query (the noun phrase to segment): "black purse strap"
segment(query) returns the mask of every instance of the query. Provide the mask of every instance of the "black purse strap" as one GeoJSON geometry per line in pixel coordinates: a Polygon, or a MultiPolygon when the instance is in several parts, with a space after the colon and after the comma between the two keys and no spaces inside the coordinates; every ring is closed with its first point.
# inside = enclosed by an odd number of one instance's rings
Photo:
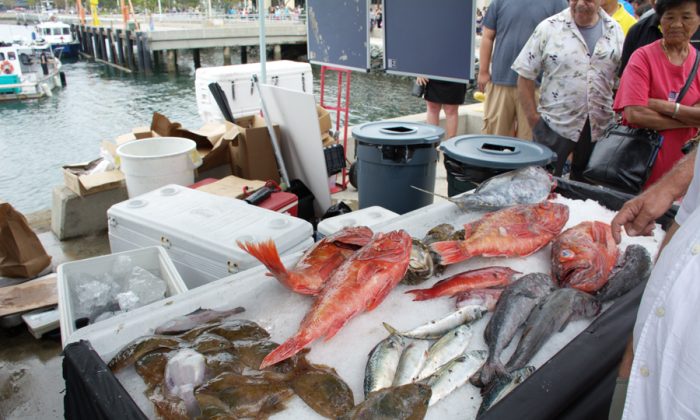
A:
{"type": "Polygon", "coordinates": [[[689,89],[694,79],[697,72],[700,61],[700,51],[696,51],[696,55],[693,67],[684,86],[679,94],[677,98],[676,103],[680,103],[682,99],[685,95],[689,89]]]}

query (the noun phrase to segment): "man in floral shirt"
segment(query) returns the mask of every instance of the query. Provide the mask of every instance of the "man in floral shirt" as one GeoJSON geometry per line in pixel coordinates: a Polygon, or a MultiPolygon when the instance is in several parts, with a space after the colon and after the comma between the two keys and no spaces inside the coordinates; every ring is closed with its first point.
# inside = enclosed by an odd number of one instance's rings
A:
{"type": "Polygon", "coordinates": [[[554,174],[560,176],[568,156],[572,151],[571,179],[583,180],[581,175],[588,161],[595,141],[601,137],[614,119],[613,104],[613,88],[617,79],[616,72],[620,59],[624,36],[620,26],[601,9],[601,0],[569,0],[569,8],[543,21],[539,24],[513,64],[512,69],[518,73],[518,95],[529,123],[533,130],[533,140],[551,148],[558,156],[554,174]],[[539,105],[535,99],[535,80],[542,73],[539,105]]]}

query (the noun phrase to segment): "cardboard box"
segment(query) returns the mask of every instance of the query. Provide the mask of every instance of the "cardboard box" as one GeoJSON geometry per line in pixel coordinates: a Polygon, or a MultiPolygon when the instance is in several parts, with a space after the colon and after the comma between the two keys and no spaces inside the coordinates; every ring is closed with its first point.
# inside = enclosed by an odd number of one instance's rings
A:
{"type": "Polygon", "coordinates": [[[64,180],[65,185],[71,190],[80,196],[84,196],[121,187],[124,182],[124,176],[121,171],[117,170],[87,174],[91,170],[103,159],[99,158],[90,162],[66,165],[63,166],[64,180]]]}
{"type": "Polygon", "coordinates": [[[266,182],[257,180],[250,180],[239,178],[235,176],[228,176],[215,182],[210,183],[197,188],[200,191],[202,191],[217,195],[241,199],[245,197],[243,190],[246,186],[249,191],[253,191],[264,186],[266,182]]]}
{"type": "Polygon", "coordinates": [[[319,125],[322,136],[328,132],[332,128],[332,124],[330,114],[327,110],[317,105],[316,108],[319,120],[319,125]]]}
{"type": "MultiPolygon", "coordinates": [[[[236,118],[236,126],[240,134],[230,142],[230,155],[233,168],[233,175],[244,179],[273,180],[279,184],[280,180],[279,172],[271,140],[265,120],[257,115],[236,118]]],[[[281,142],[281,133],[278,126],[274,126],[277,139],[281,142]]]]}

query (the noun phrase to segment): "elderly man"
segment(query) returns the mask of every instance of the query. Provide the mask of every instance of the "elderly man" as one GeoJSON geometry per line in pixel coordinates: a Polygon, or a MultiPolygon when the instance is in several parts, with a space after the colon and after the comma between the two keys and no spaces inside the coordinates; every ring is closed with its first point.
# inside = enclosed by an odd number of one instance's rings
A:
{"type": "Polygon", "coordinates": [[[539,24],[512,66],[513,70],[518,73],[518,92],[520,100],[533,132],[533,140],[550,148],[559,156],[553,173],[560,177],[568,155],[573,153],[570,179],[583,181],[582,173],[590,157],[594,141],[601,137],[614,118],[613,106],[613,93],[624,37],[619,25],[601,8],[601,0],[570,0],[568,9],[543,21],[539,24]],[[539,104],[535,100],[535,79],[542,73],[539,104]]]}
{"type": "Polygon", "coordinates": [[[539,23],[546,18],[562,11],[567,7],[567,0],[493,0],[483,21],[483,34],[480,46],[479,61],[478,90],[486,93],[482,133],[492,135],[515,136],[522,139],[532,140],[532,133],[517,96],[517,74],[511,70],[511,65],[539,23]]]}

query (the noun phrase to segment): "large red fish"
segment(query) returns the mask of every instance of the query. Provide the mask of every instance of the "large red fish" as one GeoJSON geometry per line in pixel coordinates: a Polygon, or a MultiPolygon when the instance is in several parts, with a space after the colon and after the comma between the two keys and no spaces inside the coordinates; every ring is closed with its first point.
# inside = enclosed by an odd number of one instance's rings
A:
{"type": "Polygon", "coordinates": [[[249,242],[244,243],[238,242],[238,246],[260,261],[271,272],[266,275],[273,276],[282,284],[297,293],[314,295],[318,294],[336,269],[360,248],[366,245],[371,240],[373,233],[368,227],[349,227],[326,237],[316,243],[307,251],[292,269],[287,270],[282,263],[274,242],[270,240],[256,244],[249,242]]]}
{"type": "Polygon", "coordinates": [[[569,286],[587,292],[594,292],[605,285],[612,269],[615,265],[619,255],[619,251],[611,233],[610,225],[597,221],[593,222],[587,221],[579,224],[563,232],[553,241],[551,254],[552,268],[552,274],[560,286],[569,286]]]}
{"type": "Polygon", "coordinates": [[[403,230],[387,233],[379,233],[366,246],[362,248],[336,270],[302,321],[297,333],[265,357],[260,367],[262,369],[291,357],[316,339],[323,337],[328,340],[332,337],[353,317],[365,311],[370,311],[377,307],[394,287],[399,283],[407,271],[413,239],[403,230]]]}
{"type": "Polygon", "coordinates": [[[492,287],[504,287],[510,283],[515,275],[521,273],[506,267],[492,266],[463,272],[438,282],[430,288],[426,289],[415,289],[407,291],[406,293],[414,294],[414,301],[419,301],[431,299],[443,296],[454,296],[460,293],[476,289],[480,289],[492,287]]]}
{"type": "Polygon", "coordinates": [[[448,265],[460,262],[475,256],[492,257],[518,257],[527,256],[535,252],[547,244],[561,231],[568,219],[569,211],[566,205],[548,202],[536,204],[515,206],[487,214],[479,220],[465,225],[465,240],[437,242],[430,245],[432,249],[439,255],[440,265],[448,265]]]}

